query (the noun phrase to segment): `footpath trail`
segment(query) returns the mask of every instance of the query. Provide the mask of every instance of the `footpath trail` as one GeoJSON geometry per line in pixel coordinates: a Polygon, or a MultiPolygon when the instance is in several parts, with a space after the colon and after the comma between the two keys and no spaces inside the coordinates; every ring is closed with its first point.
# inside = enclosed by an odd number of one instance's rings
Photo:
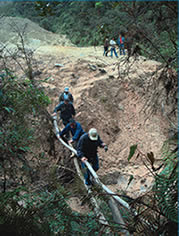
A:
{"type": "Polygon", "coordinates": [[[60,81],[60,87],[59,84],[55,84],[55,86],[59,86],[60,91],[62,87],[69,86],[73,95],[76,101],[80,97],[83,90],[88,89],[94,85],[95,81],[102,80],[104,79],[105,75],[103,76],[93,77],[96,73],[91,70],[89,74],[89,68],[86,68],[86,64],[91,65],[99,65],[103,67],[114,65],[117,61],[117,58],[105,57],[103,55],[103,47],[82,47],[64,46],[66,47],[60,46],[42,46],[37,49],[35,55],[46,59],[44,60],[52,60],[49,66],[49,70],[50,70],[53,77],[59,70],[61,79],[65,73],[66,78],[72,76],[78,78],[78,86],[70,86],[70,80],[65,79],[60,81]],[[59,64],[63,65],[61,68],[55,67],[54,68],[55,64],[59,64]]]}

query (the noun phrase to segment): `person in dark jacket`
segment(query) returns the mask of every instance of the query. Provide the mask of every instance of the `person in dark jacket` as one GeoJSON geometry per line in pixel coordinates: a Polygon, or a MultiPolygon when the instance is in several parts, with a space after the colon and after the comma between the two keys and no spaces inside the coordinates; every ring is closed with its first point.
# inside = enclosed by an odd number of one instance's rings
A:
{"type": "Polygon", "coordinates": [[[63,101],[64,101],[65,97],[66,99],[67,97],[72,104],[74,100],[72,95],[69,91],[69,88],[67,87],[65,87],[64,92],[61,93],[59,97],[59,103],[63,101]]]}
{"type": "Polygon", "coordinates": [[[109,39],[107,37],[104,42],[104,51],[103,56],[107,56],[108,52],[109,44],[109,39]]]}
{"type": "MultiPolygon", "coordinates": [[[[98,146],[99,147],[103,148],[102,147],[107,151],[108,149],[107,145],[101,140],[99,135],[98,134],[96,129],[95,128],[91,128],[88,133],[82,135],[79,140],[77,148],[77,157],[81,159],[82,163],[82,168],[85,168],[85,166],[84,162],[87,160],[92,166],[95,171],[97,171],[99,168],[99,161],[97,153],[98,146]]],[[[88,169],[84,176],[85,178],[85,184],[87,185],[91,185],[90,177],[90,173],[88,169]]]]}
{"type": "Polygon", "coordinates": [[[65,127],[68,124],[70,119],[74,117],[76,113],[75,109],[73,105],[69,100],[68,98],[65,98],[64,102],[62,102],[55,107],[54,112],[52,115],[53,116],[55,116],[59,110],[60,112],[60,119],[62,119],[62,121],[65,127]]]}
{"type": "Polygon", "coordinates": [[[60,137],[64,138],[64,135],[68,134],[70,131],[72,136],[72,139],[69,140],[68,143],[71,144],[73,143],[73,147],[75,148],[77,147],[77,143],[80,138],[85,132],[82,127],[81,124],[73,119],[70,119],[68,124],[65,127],[60,133],[60,137]]]}

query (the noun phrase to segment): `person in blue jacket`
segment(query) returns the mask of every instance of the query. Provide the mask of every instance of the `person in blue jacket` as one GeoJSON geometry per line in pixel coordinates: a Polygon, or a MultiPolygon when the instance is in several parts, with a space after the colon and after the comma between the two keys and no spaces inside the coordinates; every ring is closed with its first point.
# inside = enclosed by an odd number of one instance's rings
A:
{"type": "MultiPolygon", "coordinates": [[[[84,162],[87,160],[92,166],[95,171],[97,171],[99,168],[99,161],[97,153],[98,146],[99,147],[103,148],[102,147],[107,151],[108,149],[107,145],[102,141],[95,128],[91,128],[88,133],[83,134],[80,138],[77,147],[77,156],[82,162],[82,168],[85,168],[85,166],[84,162]]],[[[85,179],[85,184],[89,186],[91,185],[90,177],[90,173],[88,169],[87,171],[84,175],[85,179]]]]}
{"type": "Polygon", "coordinates": [[[70,132],[72,136],[72,139],[69,140],[68,143],[71,144],[73,143],[73,147],[76,148],[77,144],[77,143],[80,138],[85,132],[82,127],[81,124],[73,119],[70,119],[68,124],[65,127],[60,133],[60,137],[64,138],[64,135],[68,134],[70,132]]]}
{"type": "Polygon", "coordinates": [[[121,56],[122,54],[125,55],[125,49],[124,44],[125,38],[124,37],[124,33],[121,33],[118,38],[117,43],[119,47],[120,53],[121,56]]]}
{"type": "Polygon", "coordinates": [[[52,116],[55,116],[59,110],[60,112],[60,119],[62,119],[62,121],[65,127],[68,124],[70,119],[74,117],[76,113],[75,109],[73,105],[69,100],[70,99],[66,98],[65,97],[64,102],[59,103],[56,107],[55,106],[54,113],[53,112],[52,116]]]}

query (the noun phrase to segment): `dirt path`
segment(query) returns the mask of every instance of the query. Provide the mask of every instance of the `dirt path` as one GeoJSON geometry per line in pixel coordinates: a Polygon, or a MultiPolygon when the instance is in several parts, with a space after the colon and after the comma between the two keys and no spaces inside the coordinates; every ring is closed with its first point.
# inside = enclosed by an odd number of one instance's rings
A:
{"type": "Polygon", "coordinates": [[[54,79],[58,74],[62,78],[60,81],[60,87],[58,80],[54,83],[47,85],[52,87],[59,87],[60,92],[64,87],[69,86],[76,102],[81,95],[83,90],[88,89],[94,85],[95,81],[102,80],[106,76],[94,77],[95,72],[88,73],[90,71],[86,68],[86,64],[92,65],[96,65],[109,66],[117,62],[117,58],[103,57],[103,47],[81,47],[83,48],[68,46],[69,47],[57,46],[40,46],[36,51],[35,55],[38,59],[38,57],[45,58],[46,63],[49,63],[46,61],[51,61],[48,69],[48,73],[50,72],[54,79]],[[71,86],[72,80],[76,80],[74,79],[78,79],[78,86],[71,86]],[[54,68],[55,64],[60,64],[63,66],[54,68]],[[64,73],[66,77],[71,77],[70,80],[62,77],[64,73]],[[85,68],[83,68],[83,64],[85,64],[85,68]],[[75,75],[75,77],[72,76],[75,75]]]}

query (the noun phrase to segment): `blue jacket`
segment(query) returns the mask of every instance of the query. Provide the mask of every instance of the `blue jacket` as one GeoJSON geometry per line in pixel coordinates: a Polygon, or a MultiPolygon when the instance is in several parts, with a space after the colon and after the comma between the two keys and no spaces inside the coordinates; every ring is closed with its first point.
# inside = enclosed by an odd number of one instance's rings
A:
{"type": "Polygon", "coordinates": [[[97,148],[100,147],[104,147],[102,146],[103,142],[98,135],[98,139],[97,141],[93,141],[89,139],[88,133],[84,133],[86,134],[83,134],[80,138],[78,142],[77,151],[77,156],[81,159],[83,157],[89,158],[88,159],[89,162],[95,159],[97,155],[97,148]]]}
{"type": "Polygon", "coordinates": [[[79,122],[75,122],[76,126],[75,124],[75,128],[72,128],[69,123],[66,125],[64,129],[60,132],[60,136],[62,136],[70,131],[73,137],[72,140],[74,141],[78,141],[80,138],[85,132],[82,128],[80,123],[79,122]]]}
{"type": "Polygon", "coordinates": [[[124,42],[125,39],[123,35],[122,37],[120,37],[117,39],[117,43],[119,46],[122,45],[124,45],[124,42]],[[121,38],[122,38],[122,41],[123,43],[121,45],[120,39],[121,38]]]}
{"type": "Polygon", "coordinates": [[[73,117],[71,116],[73,115],[75,116],[76,113],[74,107],[72,103],[70,102],[67,104],[66,104],[63,102],[60,103],[60,104],[55,107],[54,112],[60,111],[60,118],[63,120],[68,120],[73,117]]]}

